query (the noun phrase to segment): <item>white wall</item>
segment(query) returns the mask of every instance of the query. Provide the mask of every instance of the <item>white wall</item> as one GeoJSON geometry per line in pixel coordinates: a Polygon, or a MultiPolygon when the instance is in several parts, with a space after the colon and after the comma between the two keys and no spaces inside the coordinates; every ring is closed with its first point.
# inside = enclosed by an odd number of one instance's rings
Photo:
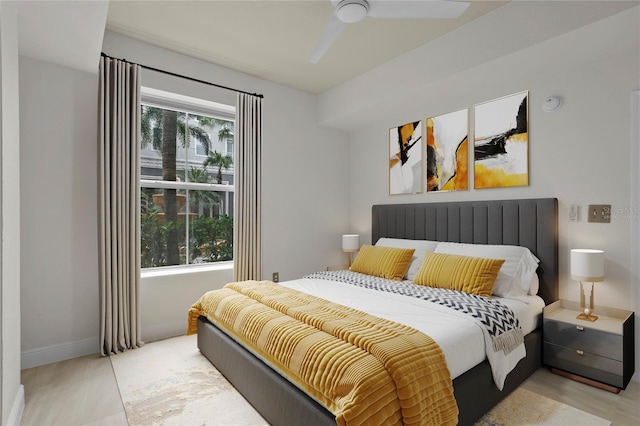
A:
{"type": "Polygon", "coordinates": [[[98,334],[97,213],[97,75],[25,57],[20,57],[21,152],[22,270],[22,335],[23,369],[49,361],[50,354],[57,360],[98,351],[98,334]]]}
{"type": "MultiPolygon", "coordinates": [[[[635,320],[635,330],[640,329],[640,316],[637,311],[640,306],[640,195],[640,170],[637,169],[640,162],[640,90],[637,90],[632,93],[631,100],[631,121],[632,125],[630,143],[630,156],[629,161],[631,169],[631,191],[630,195],[631,205],[631,210],[630,221],[631,255],[630,259],[631,273],[631,285],[634,296],[636,313],[635,320]]],[[[636,363],[636,367],[640,366],[640,340],[636,338],[636,363]]]]}
{"type": "MultiPolygon", "coordinates": [[[[348,231],[348,199],[347,172],[348,152],[347,135],[343,132],[316,125],[316,97],[172,52],[107,31],[103,42],[103,52],[115,57],[249,92],[263,94],[263,221],[263,279],[270,279],[272,272],[279,271],[281,280],[290,279],[341,262],[340,235],[348,231]]],[[[185,332],[186,310],[204,291],[222,287],[233,279],[232,270],[222,269],[213,271],[164,277],[144,273],[141,285],[142,313],[142,338],[149,341],[185,332]]],[[[142,84],[153,88],[232,105],[236,103],[236,92],[216,88],[143,69],[142,84]]]]}
{"type": "MultiPolygon", "coordinates": [[[[33,118],[21,122],[22,233],[22,367],[26,368],[98,351],[97,194],[97,142],[96,137],[97,74],[83,72],[26,57],[20,57],[20,98],[22,116],[33,118]]],[[[348,146],[346,133],[316,125],[316,100],[314,96],[225,69],[107,32],[104,41],[104,52],[113,56],[251,92],[263,92],[263,180],[264,278],[270,278],[272,271],[279,271],[281,279],[294,278],[341,262],[340,235],[348,232],[348,146]]],[[[215,271],[163,277],[144,276],[141,283],[142,340],[153,340],[183,333],[186,328],[187,308],[206,290],[218,288],[232,280],[232,269],[223,269],[215,271]]],[[[144,70],[142,85],[234,105],[235,93],[144,70]]]]}
{"type": "MultiPolygon", "coordinates": [[[[364,235],[363,242],[370,240],[371,205],[376,203],[437,202],[464,200],[556,197],[559,201],[559,228],[560,298],[578,301],[578,284],[569,279],[568,256],[570,248],[589,247],[604,249],[606,258],[606,281],[596,288],[596,304],[637,311],[639,307],[632,296],[638,283],[631,280],[630,239],[631,218],[628,213],[630,208],[630,93],[640,87],[640,11],[636,8],[547,41],[461,72],[413,86],[411,96],[383,108],[389,87],[372,86],[371,91],[380,91],[379,99],[369,92],[371,119],[351,132],[350,145],[351,229],[364,235]],[[452,111],[523,90],[529,90],[530,184],[526,187],[477,190],[392,197],[388,195],[388,128],[452,111]],[[589,204],[611,204],[614,212],[610,224],[587,223],[585,211],[589,204]],[[564,106],[554,113],[542,113],[541,103],[550,94],[564,97],[564,106]],[[581,206],[581,217],[578,223],[568,223],[568,208],[572,203],[581,206]]],[[[339,88],[338,94],[366,85],[366,75],[339,88]]],[[[417,68],[426,67],[431,58],[414,55],[413,60],[417,68]]],[[[375,76],[396,68],[392,62],[376,70],[375,76]]],[[[356,106],[340,104],[344,111],[354,110],[356,106]]],[[[358,105],[361,118],[367,106],[358,105]]],[[[398,83],[389,72],[390,85],[398,83]]],[[[640,341],[640,331],[636,326],[636,342],[640,341]]],[[[325,101],[330,106],[332,94],[325,101]]],[[[352,96],[355,105],[359,96],[352,96]]]]}
{"type": "MultiPolygon", "coordinates": [[[[341,233],[348,232],[348,178],[347,169],[348,141],[346,133],[316,125],[316,96],[301,92],[169,51],[107,31],[103,42],[103,53],[153,67],[253,93],[264,94],[263,105],[263,278],[271,278],[271,272],[279,271],[281,280],[290,279],[340,262],[341,233]],[[305,241],[301,245],[291,241],[305,241]]],[[[149,71],[143,71],[142,84],[159,89],[235,105],[235,92],[217,89],[149,71]]]]}
{"type": "Polygon", "coordinates": [[[147,342],[184,334],[187,326],[187,312],[196,300],[207,291],[221,288],[226,284],[233,281],[233,267],[226,265],[219,265],[214,271],[207,267],[189,268],[188,272],[175,269],[171,271],[158,271],[146,270],[142,273],[140,294],[141,306],[142,340],[147,342]]]}
{"type": "Polygon", "coordinates": [[[15,3],[0,2],[0,93],[1,97],[0,112],[0,232],[1,239],[0,258],[0,378],[0,416],[3,425],[18,423],[24,406],[24,391],[20,383],[20,206],[19,121],[20,117],[18,83],[18,21],[15,3]]]}

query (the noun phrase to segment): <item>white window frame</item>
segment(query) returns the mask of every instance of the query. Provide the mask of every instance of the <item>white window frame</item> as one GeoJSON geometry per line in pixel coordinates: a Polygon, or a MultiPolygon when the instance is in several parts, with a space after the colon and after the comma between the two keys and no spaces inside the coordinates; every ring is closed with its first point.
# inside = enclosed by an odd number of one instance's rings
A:
{"type": "MultiPolygon", "coordinates": [[[[235,122],[235,107],[214,102],[142,86],[141,91],[141,104],[143,105],[165,109],[172,109],[182,113],[211,116],[235,122]]],[[[203,190],[221,192],[225,192],[225,213],[228,214],[229,204],[229,194],[235,191],[234,185],[225,184],[176,181],[166,181],[155,179],[146,179],[140,178],[140,188],[188,190],[203,190]]],[[[218,262],[175,265],[141,268],[146,274],[153,271],[171,270],[189,268],[200,268],[223,264],[233,264],[233,260],[218,262]]],[[[189,229],[189,215],[185,216],[187,223],[186,230],[187,234],[189,229]]],[[[197,154],[197,150],[193,149],[196,157],[203,157],[197,154]]],[[[189,201],[187,197],[187,205],[189,201]]],[[[187,252],[187,260],[189,256],[187,252]]]]}

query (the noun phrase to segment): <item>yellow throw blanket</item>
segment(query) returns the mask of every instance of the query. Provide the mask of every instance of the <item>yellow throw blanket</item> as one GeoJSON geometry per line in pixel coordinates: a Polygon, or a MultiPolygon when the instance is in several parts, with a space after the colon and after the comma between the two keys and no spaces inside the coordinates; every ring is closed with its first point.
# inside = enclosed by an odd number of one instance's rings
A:
{"type": "Polygon", "coordinates": [[[202,315],[240,342],[334,414],[338,425],[456,425],[458,412],[449,371],[442,351],[432,339],[415,329],[324,300],[268,281],[247,281],[228,284],[222,289],[206,293],[190,308],[187,334],[197,333],[197,318],[202,315]]]}

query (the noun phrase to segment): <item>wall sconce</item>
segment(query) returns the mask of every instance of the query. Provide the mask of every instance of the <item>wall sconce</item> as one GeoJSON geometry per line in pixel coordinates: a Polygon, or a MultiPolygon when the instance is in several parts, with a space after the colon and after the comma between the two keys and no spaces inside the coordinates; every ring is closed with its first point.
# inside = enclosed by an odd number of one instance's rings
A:
{"type": "Polygon", "coordinates": [[[604,279],[604,252],[601,250],[585,249],[572,249],[570,259],[571,278],[576,281],[580,281],[580,307],[582,311],[576,318],[591,321],[596,321],[598,317],[596,315],[592,315],[594,310],[594,292],[595,282],[602,282],[604,279]],[[585,295],[583,287],[583,281],[592,282],[589,307],[585,307],[585,295]]]}
{"type": "Polygon", "coordinates": [[[357,234],[342,235],[342,248],[343,252],[349,253],[349,268],[351,265],[352,261],[351,257],[351,253],[358,251],[360,247],[360,236],[357,234]]]}

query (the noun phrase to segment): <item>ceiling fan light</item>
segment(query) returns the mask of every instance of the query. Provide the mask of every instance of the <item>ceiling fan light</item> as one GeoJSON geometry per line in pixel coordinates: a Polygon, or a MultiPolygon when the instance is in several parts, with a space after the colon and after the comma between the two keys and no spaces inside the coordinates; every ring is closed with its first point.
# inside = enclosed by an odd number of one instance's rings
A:
{"type": "Polygon", "coordinates": [[[368,10],[368,6],[365,1],[353,0],[343,0],[337,7],[336,14],[338,18],[341,21],[345,23],[356,23],[361,21],[367,16],[368,10]]]}

